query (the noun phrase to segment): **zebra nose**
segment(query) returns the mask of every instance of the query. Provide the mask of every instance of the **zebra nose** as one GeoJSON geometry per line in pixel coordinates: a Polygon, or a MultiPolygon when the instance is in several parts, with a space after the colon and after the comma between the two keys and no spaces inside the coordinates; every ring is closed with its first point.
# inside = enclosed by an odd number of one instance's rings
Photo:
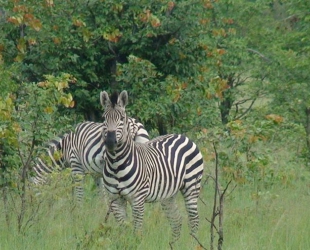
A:
{"type": "Polygon", "coordinates": [[[109,151],[113,151],[115,146],[117,143],[116,136],[116,132],[114,131],[107,131],[107,135],[106,137],[105,144],[107,148],[109,151]]]}

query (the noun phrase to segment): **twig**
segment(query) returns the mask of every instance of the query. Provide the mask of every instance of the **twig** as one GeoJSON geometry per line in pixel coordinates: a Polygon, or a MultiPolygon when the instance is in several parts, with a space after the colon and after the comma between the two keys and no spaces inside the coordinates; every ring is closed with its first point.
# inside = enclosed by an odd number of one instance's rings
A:
{"type": "MultiPolygon", "coordinates": [[[[218,232],[218,229],[216,225],[214,223],[213,226],[214,227],[216,232],[218,232]]],[[[212,226],[212,221],[207,218],[204,218],[209,222],[212,226]]],[[[215,218],[218,214],[219,213],[215,213],[215,218]]]]}
{"type": "Polygon", "coordinates": [[[235,189],[237,186],[236,184],[232,189],[226,196],[227,197],[232,194],[232,193],[235,189]]]}
{"type": "MultiPolygon", "coordinates": [[[[236,116],[235,115],[234,120],[237,120],[241,118],[247,114],[251,109],[257,98],[254,98],[251,103],[249,107],[241,114],[238,116],[236,116]]],[[[237,106],[238,107],[237,105],[236,105],[236,110],[238,110],[237,106]]]]}
{"type": "Polygon", "coordinates": [[[227,184],[225,188],[221,193],[220,195],[220,199],[219,204],[220,204],[219,211],[219,228],[218,233],[219,237],[218,242],[218,250],[221,250],[222,248],[223,243],[224,239],[223,226],[223,220],[224,202],[225,194],[228,189],[229,186],[232,181],[231,179],[227,184]]]}
{"type": "Polygon", "coordinates": [[[199,240],[195,235],[191,234],[192,237],[194,238],[201,248],[206,250],[208,249],[204,247],[199,240]]]}
{"type": "Polygon", "coordinates": [[[271,60],[267,57],[258,51],[250,48],[246,49],[250,52],[254,53],[258,55],[265,60],[269,62],[271,62],[271,60]]]}
{"type": "Polygon", "coordinates": [[[213,206],[212,217],[210,223],[210,249],[213,250],[214,232],[214,228],[217,230],[215,226],[215,219],[217,215],[216,209],[217,207],[217,200],[218,184],[218,154],[215,143],[213,141],[213,147],[215,154],[215,190],[214,195],[213,206]]]}
{"type": "Polygon", "coordinates": [[[201,197],[199,197],[199,199],[206,207],[207,204],[203,201],[201,197]]]}

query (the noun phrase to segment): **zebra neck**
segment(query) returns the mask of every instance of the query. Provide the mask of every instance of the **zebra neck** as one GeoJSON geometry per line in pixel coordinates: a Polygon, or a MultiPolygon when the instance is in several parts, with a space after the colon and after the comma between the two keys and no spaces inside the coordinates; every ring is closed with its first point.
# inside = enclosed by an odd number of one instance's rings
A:
{"type": "Polygon", "coordinates": [[[128,160],[132,157],[134,148],[134,144],[133,140],[128,137],[128,139],[123,143],[116,148],[115,152],[111,152],[107,151],[106,153],[107,157],[107,162],[110,167],[114,169],[118,169],[121,166],[128,162],[128,160]]]}

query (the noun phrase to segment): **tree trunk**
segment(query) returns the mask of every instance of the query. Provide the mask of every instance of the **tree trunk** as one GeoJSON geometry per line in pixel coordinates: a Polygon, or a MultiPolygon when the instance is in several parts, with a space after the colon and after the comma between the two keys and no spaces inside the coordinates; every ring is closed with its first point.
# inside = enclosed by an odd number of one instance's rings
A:
{"type": "Polygon", "coordinates": [[[227,77],[227,85],[230,87],[224,91],[223,92],[223,98],[220,102],[219,109],[220,109],[221,117],[222,124],[225,125],[229,122],[229,117],[230,111],[232,107],[234,101],[230,90],[234,88],[234,81],[233,74],[227,77]]]}

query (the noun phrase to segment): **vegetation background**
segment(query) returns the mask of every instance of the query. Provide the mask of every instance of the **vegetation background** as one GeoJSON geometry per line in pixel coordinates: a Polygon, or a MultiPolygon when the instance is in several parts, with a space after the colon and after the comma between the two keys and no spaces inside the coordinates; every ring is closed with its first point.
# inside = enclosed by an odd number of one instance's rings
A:
{"type": "Polygon", "coordinates": [[[199,0],[175,1],[155,0],[151,1],[75,0],[8,0],[0,2],[0,189],[1,193],[0,214],[0,249],[169,249],[169,227],[157,204],[147,205],[143,237],[135,237],[130,224],[120,229],[112,217],[104,223],[107,207],[101,195],[96,192],[91,178],[86,183],[87,196],[83,208],[77,207],[72,203],[70,172],[53,173],[50,185],[34,188],[29,181],[32,161],[37,156],[43,157],[44,144],[56,135],[74,129],[77,123],[88,120],[100,122],[102,112],[99,102],[99,92],[103,90],[111,91],[127,89],[130,97],[129,114],[143,122],[152,137],[167,133],[185,133],[199,145],[205,160],[205,174],[199,207],[202,223],[196,240],[191,238],[185,225],[175,249],[210,249],[221,246],[216,240],[223,239],[223,249],[310,249],[309,227],[310,177],[309,173],[310,141],[310,12],[310,2],[299,0],[199,0]],[[224,198],[220,204],[219,197],[214,198],[215,191],[224,198]],[[214,182],[217,173],[218,179],[216,189],[214,182]],[[214,223],[209,222],[217,214],[214,223]]]}

